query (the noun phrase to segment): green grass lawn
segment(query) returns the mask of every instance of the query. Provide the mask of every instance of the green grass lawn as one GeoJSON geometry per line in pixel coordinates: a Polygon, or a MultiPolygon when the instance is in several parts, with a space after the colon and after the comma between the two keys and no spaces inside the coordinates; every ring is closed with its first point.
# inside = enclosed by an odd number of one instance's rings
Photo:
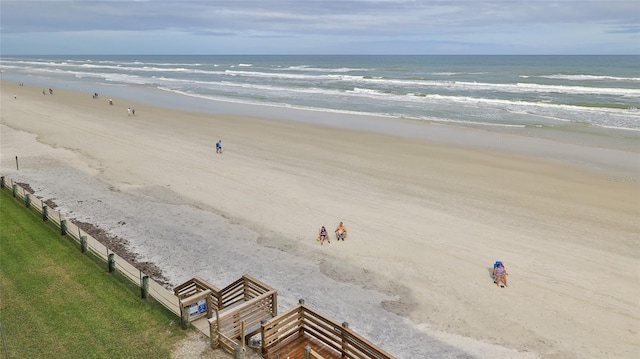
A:
{"type": "MultiPolygon", "coordinates": [[[[9,358],[169,358],[173,345],[186,336],[179,326],[179,318],[155,301],[140,299],[140,289],[132,283],[108,273],[106,265],[80,252],[77,244],[59,235],[59,230],[52,225],[43,223],[41,217],[26,209],[21,201],[16,201],[7,190],[1,190],[0,195],[0,321],[9,358]]],[[[4,350],[0,345],[0,357],[5,358],[4,350]]]]}

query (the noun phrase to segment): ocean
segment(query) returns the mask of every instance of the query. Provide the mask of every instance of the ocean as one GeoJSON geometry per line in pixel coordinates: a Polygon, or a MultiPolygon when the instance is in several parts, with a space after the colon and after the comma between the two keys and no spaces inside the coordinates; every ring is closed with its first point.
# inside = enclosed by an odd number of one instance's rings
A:
{"type": "MultiPolygon", "coordinates": [[[[181,56],[131,56],[2,56],[0,63],[3,78],[48,86],[64,87],[93,93],[97,88],[115,97],[124,88],[149,89],[202,100],[305,109],[330,113],[362,114],[481,127],[528,128],[552,128],[570,131],[598,133],[601,129],[614,130],[616,136],[637,138],[640,131],[640,56],[367,56],[181,56]]],[[[609,136],[612,131],[601,131],[609,136]]]]}

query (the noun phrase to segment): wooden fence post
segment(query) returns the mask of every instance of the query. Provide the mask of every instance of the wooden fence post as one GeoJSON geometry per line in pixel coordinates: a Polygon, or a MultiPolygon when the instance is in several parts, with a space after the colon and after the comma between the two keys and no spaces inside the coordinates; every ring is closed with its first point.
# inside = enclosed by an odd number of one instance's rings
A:
{"type": "Polygon", "coordinates": [[[180,322],[182,329],[186,329],[188,328],[189,320],[189,308],[182,305],[182,303],[180,303],[181,307],[181,322],[180,322]]]}
{"type": "Polygon", "coordinates": [[[0,189],[4,189],[5,185],[5,176],[0,176],[0,189]]]}
{"type": "Polygon", "coordinates": [[[274,317],[278,315],[278,308],[277,295],[277,291],[274,291],[273,295],[272,296],[272,314],[274,317]]]}
{"type": "Polygon", "coordinates": [[[342,357],[347,357],[348,345],[347,347],[346,337],[345,333],[349,326],[348,322],[343,322],[342,324],[343,330],[341,330],[342,351],[342,357]]]}
{"type": "Polygon", "coordinates": [[[82,253],[85,253],[87,250],[87,237],[85,236],[80,236],[80,248],[82,253]]]}
{"type": "Polygon", "coordinates": [[[234,359],[245,359],[246,348],[240,345],[236,345],[234,349],[234,359]]]}
{"type": "Polygon", "coordinates": [[[67,233],[67,231],[66,220],[60,220],[60,230],[61,236],[65,236],[67,233]]]}
{"type": "Polygon", "coordinates": [[[47,221],[48,219],[48,209],[47,205],[43,205],[42,208],[42,219],[43,221],[47,221]]]}
{"type": "Polygon", "coordinates": [[[244,350],[245,346],[245,322],[243,319],[241,322],[241,339],[242,347],[244,350]]]}
{"type": "Polygon", "coordinates": [[[28,193],[26,193],[25,196],[25,206],[26,208],[30,208],[31,204],[30,194],[28,193]]]}
{"type": "Polygon", "coordinates": [[[215,332],[211,331],[210,333],[212,346],[213,349],[219,348],[220,344],[219,342],[220,320],[220,312],[219,308],[216,307],[216,328],[215,332]]]}
{"type": "Polygon", "coordinates": [[[114,272],[115,268],[115,255],[114,253],[110,253],[108,257],[108,272],[110,273],[114,272]]]}
{"type": "Polygon", "coordinates": [[[142,277],[141,292],[141,297],[142,299],[146,299],[148,298],[149,286],[149,277],[145,275],[145,276],[142,277]]]}
{"type": "Polygon", "coordinates": [[[17,184],[14,183],[12,187],[12,191],[13,197],[17,197],[17,184]]]}
{"type": "Polygon", "coordinates": [[[243,293],[244,301],[250,301],[248,287],[248,282],[247,278],[243,276],[243,293]]]}
{"type": "Polygon", "coordinates": [[[263,358],[266,353],[266,342],[265,333],[266,325],[268,321],[266,319],[262,319],[261,322],[261,352],[263,356],[263,358]]]}
{"type": "Polygon", "coordinates": [[[304,359],[310,359],[310,352],[311,348],[308,344],[304,349],[304,359]]]}
{"type": "Polygon", "coordinates": [[[212,318],[213,312],[213,302],[211,294],[206,297],[207,313],[207,318],[210,319],[212,318]]]}

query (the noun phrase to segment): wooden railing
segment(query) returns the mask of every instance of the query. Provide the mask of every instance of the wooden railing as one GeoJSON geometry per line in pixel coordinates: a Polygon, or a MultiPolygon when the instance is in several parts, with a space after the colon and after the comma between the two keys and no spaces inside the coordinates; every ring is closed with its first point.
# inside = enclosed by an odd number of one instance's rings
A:
{"type": "Polygon", "coordinates": [[[220,302],[220,290],[216,287],[202,278],[194,277],[188,281],[174,288],[174,293],[179,299],[181,320],[181,324],[184,328],[190,323],[205,316],[210,318],[220,302]],[[205,305],[203,309],[200,304],[204,301],[205,305]]]}
{"type": "Polygon", "coordinates": [[[245,274],[240,278],[222,289],[217,288],[203,279],[196,277],[174,288],[174,292],[180,299],[183,326],[206,315],[209,321],[209,330],[212,349],[220,347],[229,352],[234,352],[236,344],[244,346],[246,336],[252,336],[260,332],[260,322],[273,317],[277,315],[277,290],[249,275],[245,274]],[[206,304],[206,311],[198,303],[203,304],[204,300],[206,304]]]}
{"type": "Polygon", "coordinates": [[[361,359],[389,359],[394,357],[359,335],[349,328],[347,323],[338,324],[306,306],[303,302],[296,307],[261,324],[262,346],[261,350],[263,357],[270,357],[283,345],[299,336],[306,335],[322,343],[323,347],[332,349],[338,355],[344,358],[361,359]]]}
{"type": "Polygon", "coordinates": [[[304,359],[324,359],[323,357],[309,346],[308,346],[306,347],[305,348],[305,354],[304,359]]]}
{"type": "Polygon", "coordinates": [[[210,290],[214,293],[219,293],[220,291],[217,287],[203,279],[199,277],[195,277],[174,288],[174,294],[180,298],[185,298],[202,291],[206,290],[210,290]]]}
{"type": "MultiPolygon", "coordinates": [[[[222,310],[226,308],[231,307],[239,303],[246,302],[261,295],[276,290],[255,278],[247,274],[245,274],[239,279],[224,288],[220,292],[220,299],[218,309],[222,310]]],[[[277,309],[277,300],[274,305],[277,309]]]]}
{"type": "Polygon", "coordinates": [[[216,348],[221,347],[225,350],[231,353],[235,350],[236,345],[245,346],[245,339],[254,335],[261,331],[260,323],[277,315],[277,292],[273,290],[252,298],[245,302],[223,312],[217,311],[215,318],[209,319],[211,347],[216,348]]]}
{"type": "MultiPolygon", "coordinates": [[[[209,319],[213,317],[213,313],[228,308],[234,307],[241,303],[245,303],[266,293],[276,293],[276,290],[253,277],[246,274],[223,289],[219,289],[214,285],[199,277],[195,277],[179,285],[174,288],[174,293],[179,299],[180,304],[181,322],[183,326],[205,316],[209,319]],[[199,307],[198,303],[204,302],[206,305],[205,309],[199,307]]],[[[273,316],[277,314],[277,294],[272,296],[273,316]]]]}

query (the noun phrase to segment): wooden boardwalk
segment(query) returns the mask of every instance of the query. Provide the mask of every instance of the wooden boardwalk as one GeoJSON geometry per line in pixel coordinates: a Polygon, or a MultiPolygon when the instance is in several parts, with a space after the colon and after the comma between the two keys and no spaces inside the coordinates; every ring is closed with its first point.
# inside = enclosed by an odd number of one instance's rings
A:
{"type": "Polygon", "coordinates": [[[278,348],[264,357],[267,359],[279,359],[283,358],[298,359],[304,358],[305,348],[309,346],[324,359],[341,359],[342,357],[341,353],[326,345],[319,340],[307,334],[301,334],[290,338],[286,341],[280,344],[278,348]]]}
{"type": "Polygon", "coordinates": [[[350,329],[348,323],[337,323],[305,305],[303,300],[300,300],[300,304],[288,311],[268,320],[261,322],[261,352],[264,359],[303,359],[305,352],[305,347],[310,346],[313,352],[310,358],[332,359],[337,358],[362,359],[394,359],[394,357],[350,329]]]}

